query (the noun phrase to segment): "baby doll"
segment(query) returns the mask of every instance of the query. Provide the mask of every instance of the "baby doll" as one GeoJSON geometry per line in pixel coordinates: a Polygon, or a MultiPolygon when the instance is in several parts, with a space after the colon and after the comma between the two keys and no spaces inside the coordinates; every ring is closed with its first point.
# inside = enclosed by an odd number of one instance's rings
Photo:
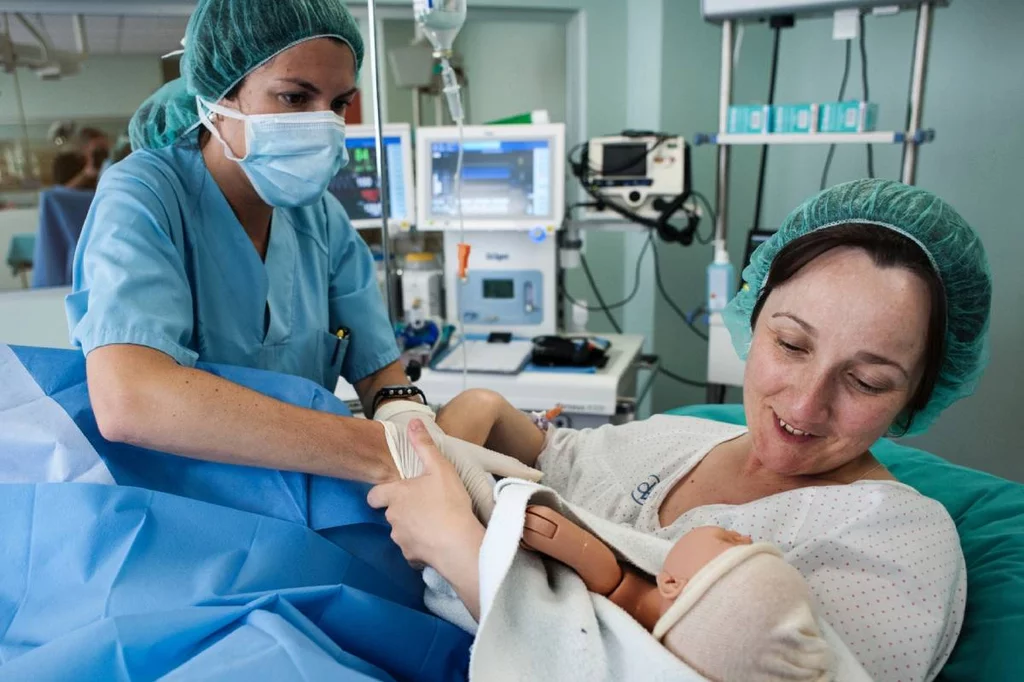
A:
{"type": "Polygon", "coordinates": [[[677,657],[709,679],[718,682],[773,680],[830,680],[833,661],[831,651],[818,626],[807,586],[797,570],[788,565],[775,547],[715,526],[697,527],[681,537],[670,550],[655,581],[628,564],[622,564],[601,540],[546,506],[529,506],[521,545],[561,561],[578,572],[589,590],[606,597],[633,617],[677,657]]]}

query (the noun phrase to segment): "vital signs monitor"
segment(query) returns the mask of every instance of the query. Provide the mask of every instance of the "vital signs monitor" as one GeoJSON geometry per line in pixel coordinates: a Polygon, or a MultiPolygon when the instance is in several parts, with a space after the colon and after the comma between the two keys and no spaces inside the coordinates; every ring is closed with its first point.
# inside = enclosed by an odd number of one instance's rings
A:
{"type": "MultiPolygon", "coordinates": [[[[375,128],[371,125],[347,125],[345,142],[350,161],[329,184],[328,189],[341,203],[356,228],[380,228],[383,208],[381,189],[378,184],[375,128]]],[[[411,134],[409,124],[385,124],[382,130],[383,148],[387,158],[387,182],[390,202],[389,232],[409,231],[416,217],[411,134]]]]}

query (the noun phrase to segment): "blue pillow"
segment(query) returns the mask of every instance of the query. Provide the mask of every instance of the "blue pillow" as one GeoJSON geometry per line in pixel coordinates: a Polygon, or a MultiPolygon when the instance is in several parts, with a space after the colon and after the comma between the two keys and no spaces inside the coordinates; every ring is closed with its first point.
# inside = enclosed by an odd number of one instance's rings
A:
{"type": "MultiPolygon", "coordinates": [[[[1024,679],[1024,486],[981,472],[952,464],[932,454],[882,439],[872,447],[872,452],[897,479],[944,505],[956,523],[967,565],[968,593],[965,618],[958,642],[950,658],[937,679],[941,682],[1024,679]]],[[[742,405],[700,405],[674,409],[667,413],[698,417],[736,424],[745,423],[742,405]]]]}

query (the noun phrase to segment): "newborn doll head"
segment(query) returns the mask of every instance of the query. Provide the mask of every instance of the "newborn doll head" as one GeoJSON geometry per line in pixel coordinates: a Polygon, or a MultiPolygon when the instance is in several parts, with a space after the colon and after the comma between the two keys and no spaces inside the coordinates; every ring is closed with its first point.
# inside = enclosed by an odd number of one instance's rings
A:
{"type": "Polygon", "coordinates": [[[753,542],[750,537],[715,526],[704,526],[693,529],[681,537],[675,544],[666,557],[661,572],[656,578],[661,600],[661,611],[662,615],[674,603],[688,582],[711,561],[726,551],[737,546],[749,545],[753,542]]]}
{"type": "Polygon", "coordinates": [[[797,570],[787,564],[778,549],[766,543],[752,544],[750,538],[718,528],[697,528],[681,538],[667,557],[657,581],[663,605],[663,612],[652,633],[666,648],[708,679],[718,682],[773,680],[830,680],[833,662],[831,651],[818,626],[807,585],[797,570]]]}

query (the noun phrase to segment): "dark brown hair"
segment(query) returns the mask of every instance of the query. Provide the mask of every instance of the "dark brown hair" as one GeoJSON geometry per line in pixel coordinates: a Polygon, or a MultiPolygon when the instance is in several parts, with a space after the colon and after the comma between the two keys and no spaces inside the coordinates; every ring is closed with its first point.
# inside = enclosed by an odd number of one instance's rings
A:
{"type": "Polygon", "coordinates": [[[77,176],[86,167],[86,160],[83,154],[77,151],[64,151],[57,154],[54,158],[52,164],[52,176],[54,184],[59,185],[65,185],[77,176]]]}
{"type": "Polygon", "coordinates": [[[947,303],[945,290],[937,272],[921,247],[905,236],[888,228],[869,224],[851,223],[812,232],[797,238],[782,248],[773,261],[767,278],[751,316],[751,329],[755,326],[761,310],[770,292],[791,278],[812,261],[834,248],[849,247],[862,249],[872,258],[875,265],[881,268],[903,268],[917,275],[926,283],[930,296],[930,314],[928,323],[924,371],[917,389],[894,424],[901,431],[893,435],[902,435],[909,431],[915,414],[926,406],[930,398],[944,360],[947,317],[947,303]]]}
{"type": "Polygon", "coordinates": [[[85,127],[80,130],[79,135],[80,144],[85,144],[95,139],[109,139],[109,136],[105,132],[93,127],[85,127]]]}

